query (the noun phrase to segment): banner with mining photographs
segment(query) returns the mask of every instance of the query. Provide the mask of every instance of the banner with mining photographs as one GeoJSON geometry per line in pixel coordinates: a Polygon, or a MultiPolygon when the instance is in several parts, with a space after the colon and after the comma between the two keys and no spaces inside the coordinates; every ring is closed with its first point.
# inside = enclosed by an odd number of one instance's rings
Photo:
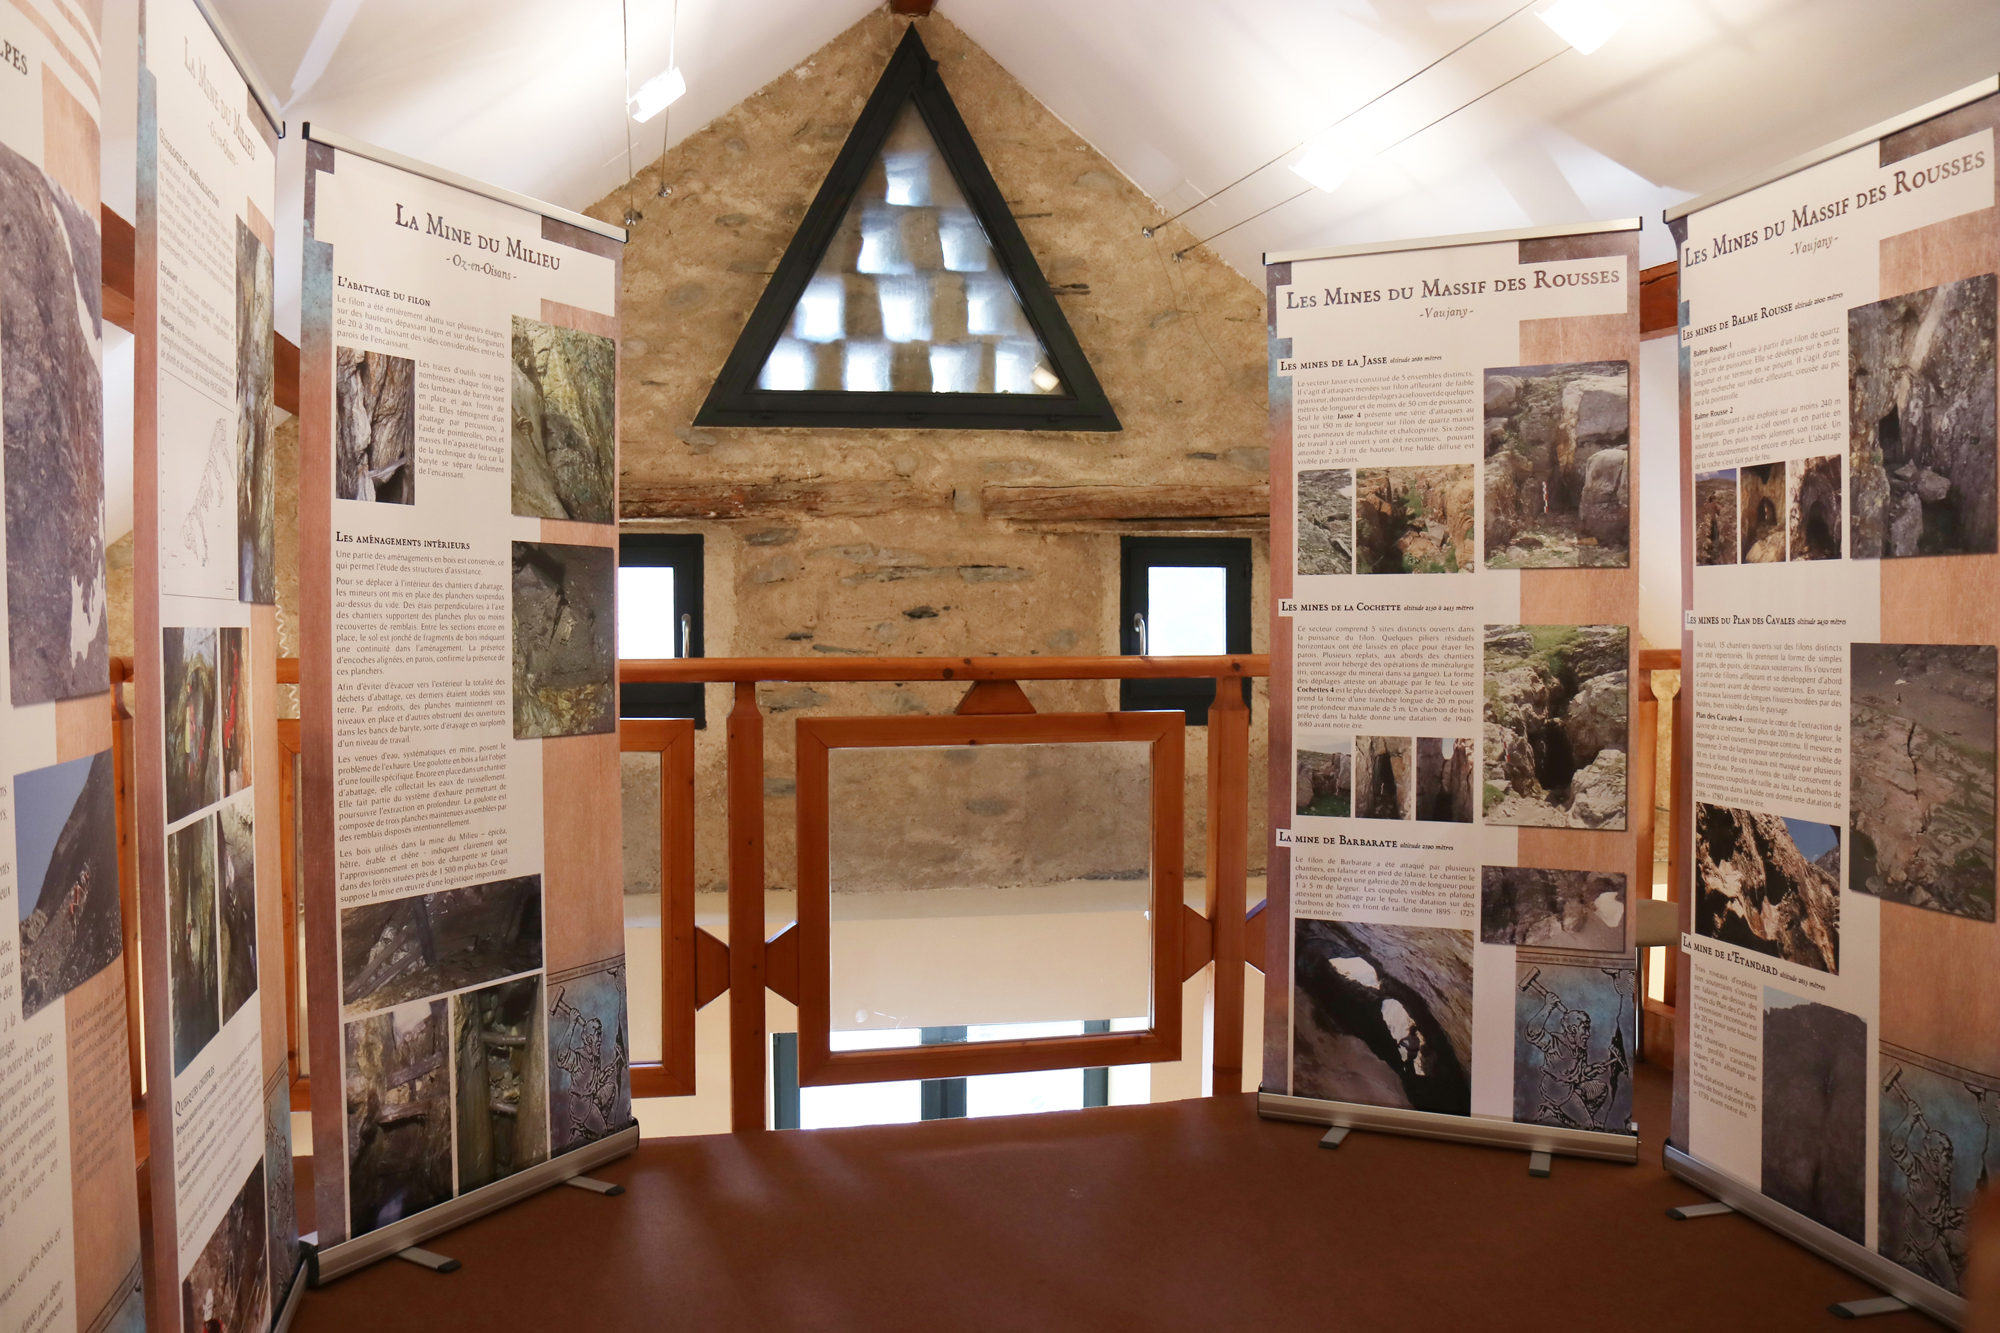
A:
{"type": "Polygon", "coordinates": [[[343,1094],[313,1102],[321,1246],[377,1232],[631,1125],[623,946],[616,706],[617,370],[622,230],[569,223],[312,136],[307,144],[302,539],[306,784],[306,866],[335,892],[308,905],[313,1067],[339,1071],[343,1094]]]}
{"type": "Polygon", "coordinates": [[[146,970],[155,1289],[151,1303],[157,1327],[270,1328],[302,1267],[293,1186],[277,729],[273,312],[275,155],[279,131],[196,0],[146,0],[141,11],[135,357],[136,779],[145,953],[159,964],[146,970]]]}
{"type": "Polygon", "coordinates": [[[1626,786],[1637,600],[1637,231],[1635,222],[1576,234],[1423,243],[1269,264],[1273,497],[1272,913],[1266,1013],[1265,1091],[1301,1098],[1630,1136],[1637,1003],[1629,908],[1642,861],[1626,786]]]}
{"type": "Polygon", "coordinates": [[[42,0],[22,0],[0,14],[0,397],[0,542],[6,556],[5,608],[0,621],[0,911],[8,925],[0,940],[0,1332],[102,1330],[137,1333],[144,1323],[126,986],[107,634],[100,218],[100,31],[72,9],[42,0]]]}
{"type": "Polygon", "coordinates": [[[1996,553],[1996,128],[2000,97],[1985,97],[1679,219],[1684,467],[1692,471],[1691,602],[1684,650],[1692,710],[1693,822],[1674,1142],[1692,1156],[1953,1294],[1960,1293],[1966,1220],[1977,1186],[2000,1161],[2000,924],[1995,924],[1995,643],[2000,641],[2000,553],[1996,553]]]}

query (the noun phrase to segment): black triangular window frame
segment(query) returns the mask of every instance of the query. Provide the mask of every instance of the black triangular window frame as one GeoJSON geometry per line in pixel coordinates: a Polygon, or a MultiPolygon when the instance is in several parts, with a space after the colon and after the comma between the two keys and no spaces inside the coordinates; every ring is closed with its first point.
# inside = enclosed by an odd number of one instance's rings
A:
{"type": "Polygon", "coordinates": [[[743,330],[694,422],[698,426],[991,429],[1000,430],[1120,431],[1116,415],[913,25],[903,38],[743,330]],[[882,148],[904,103],[913,102],[984,232],[996,259],[1069,395],[761,390],[760,374],[882,148]]]}

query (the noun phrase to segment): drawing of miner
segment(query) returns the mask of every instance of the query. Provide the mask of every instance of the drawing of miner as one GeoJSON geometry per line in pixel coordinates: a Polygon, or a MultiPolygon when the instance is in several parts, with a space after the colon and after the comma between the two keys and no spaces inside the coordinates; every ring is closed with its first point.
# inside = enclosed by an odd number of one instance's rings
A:
{"type": "Polygon", "coordinates": [[[556,1017],[571,1024],[568,1037],[557,1045],[552,1058],[556,1067],[570,1077],[571,1088],[588,1109],[572,1115],[572,1132],[594,1138],[615,1127],[612,1123],[618,1101],[620,1067],[626,1057],[623,1049],[616,1052],[616,1060],[605,1057],[602,1022],[569,1003],[564,992],[558,992],[553,1011],[556,1017]]]}
{"type": "MultiPolygon", "coordinates": [[[[1541,1097],[1532,1120],[1590,1130],[1605,1130],[1605,1118],[1622,1079],[1630,1073],[1630,1062],[1622,1034],[1622,1021],[1615,1027],[1609,1051],[1601,1061],[1590,1058],[1592,1021],[1588,1013],[1571,1007],[1540,981],[1541,971],[1538,967],[1518,988],[1543,998],[1543,1009],[1524,1031],[1528,1042],[1543,1053],[1541,1097]]],[[[1624,997],[1621,972],[1605,969],[1619,993],[1622,1020],[1624,997]]]]}
{"type": "MultiPolygon", "coordinates": [[[[1908,1117],[1899,1131],[1885,1134],[1886,1152],[1905,1178],[1902,1235],[1895,1258],[1906,1267],[1926,1275],[1950,1290],[1957,1291],[1966,1260],[1966,1209],[1954,1203],[1952,1181],[1956,1154],[1951,1138],[1931,1125],[1921,1106],[1901,1084],[1902,1068],[1897,1066],[1883,1083],[1884,1096],[1893,1096],[1908,1117]]],[[[1988,1114],[1983,1096],[1979,1101],[1983,1119],[1988,1114]]]]}

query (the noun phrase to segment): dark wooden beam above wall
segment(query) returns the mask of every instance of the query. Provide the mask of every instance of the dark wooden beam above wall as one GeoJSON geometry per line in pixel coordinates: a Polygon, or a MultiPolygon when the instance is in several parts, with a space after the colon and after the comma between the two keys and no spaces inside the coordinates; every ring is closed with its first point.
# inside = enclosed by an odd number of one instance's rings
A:
{"type": "Polygon", "coordinates": [[[928,16],[933,11],[935,0],[890,0],[890,9],[893,14],[916,17],[928,16]]]}
{"type": "Polygon", "coordinates": [[[1268,484],[1223,486],[1191,485],[1111,486],[987,486],[980,493],[981,511],[990,518],[1038,522],[1269,518],[1270,496],[1268,484]]]}
{"type": "Polygon", "coordinates": [[[951,508],[954,499],[949,491],[923,489],[904,481],[840,481],[812,482],[776,480],[769,482],[662,483],[628,476],[621,480],[620,511],[624,519],[731,520],[798,516],[835,517],[871,517],[890,513],[951,508]]]}
{"type": "MultiPolygon", "coordinates": [[[[103,315],[107,321],[129,333],[135,331],[135,297],[136,235],[133,225],[106,206],[101,206],[101,270],[103,315]]],[[[274,399],[278,407],[295,417],[299,411],[299,348],[281,335],[276,335],[274,399]]]]}
{"type": "Polygon", "coordinates": [[[1641,271],[1640,307],[1642,338],[1660,336],[1677,331],[1679,318],[1678,301],[1678,263],[1670,262],[1641,271]]]}

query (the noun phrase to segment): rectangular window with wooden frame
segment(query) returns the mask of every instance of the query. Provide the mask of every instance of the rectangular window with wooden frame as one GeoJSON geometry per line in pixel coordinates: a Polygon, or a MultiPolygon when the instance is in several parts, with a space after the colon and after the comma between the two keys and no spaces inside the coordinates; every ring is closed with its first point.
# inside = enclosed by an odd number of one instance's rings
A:
{"type": "MultiPolygon", "coordinates": [[[[700,534],[622,533],[618,577],[618,658],[623,659],[676,659],[703,657],[703,539],[700,534]]],[[[636,718],[688,718],[700,729],[705,728],[704,686],[695,682],[645,682],[620,685],[620,716],[636,718]]]]}
{"type": "MultiPolygon", "coordinates": [[[[1166,657],[1251,653],[1252,544],[1249,538],[1122,537],[1121,546],[1120,640],[1122,654],[1166,657]]],[[[1121,680],[1119,705],[1122,711],[1176,709],[1185,713],[1188,726],[1205,726],[1217,684],[1211,679],[1121,680]]],[[[1246,707],[1252,696],[1247,678],[1241,684],[1246,707]]]]}

